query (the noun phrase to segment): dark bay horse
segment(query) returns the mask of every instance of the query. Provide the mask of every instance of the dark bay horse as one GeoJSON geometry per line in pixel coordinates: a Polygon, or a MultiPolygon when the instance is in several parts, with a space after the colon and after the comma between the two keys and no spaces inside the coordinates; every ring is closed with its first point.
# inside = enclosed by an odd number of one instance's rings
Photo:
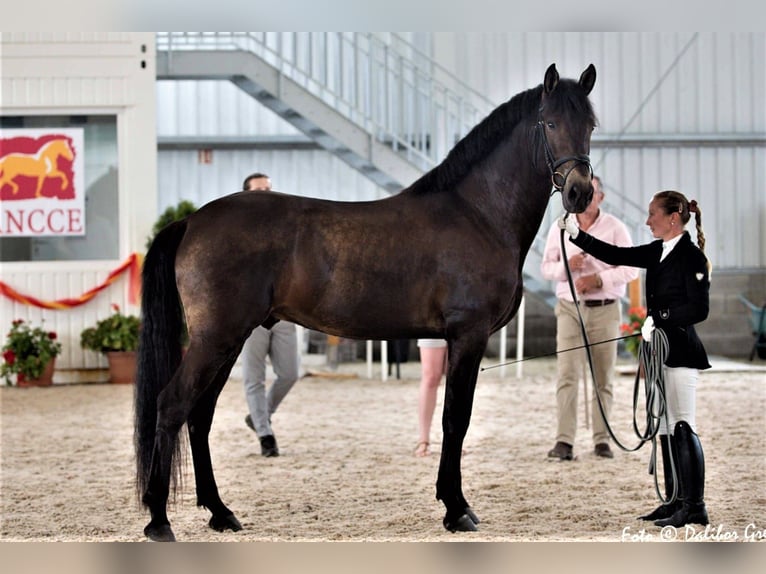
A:
{"type": "Polygon", "coordinates": [[[523,262],[543,218],[552,188],[561,191],[564,209],[581,213],[591,200],[590,137],[596,121],[588,96],[597,76],[591,64],[577,81],[560,78],[554,64],[549,66],[542,84],[519,94],[497,108],[456,145],[443,162],[396,196],[369,202],[333,202],[269,192],[240,192],[212,201],[184,220],[171,224],[157,235],[146,257],[143,272],[143,321],[136,388],[137,488],[152,517],[144,532],[152,540],[175,540],[166,512],[171,483],[177,485],[181,426],[187,424],[195,474],[197,503],[211,511],[211,528],[239,530],[242,525],[220,499],[212,468],[208,436],[217,399],[245,340],[254,327],[286,320],[329,334],[361,339],[446,338],[449,361],[442,421],[443,441],[435,495],[447,506],[443,525],[450,531],[473,531],[479,521],[462,493],[460,459],[464,437],[468,428],[478,370],[489,336],[513,318],[521,301],[523,262]],[[185,317],[190,344],[182,360],[180,338],[185,317]]]}

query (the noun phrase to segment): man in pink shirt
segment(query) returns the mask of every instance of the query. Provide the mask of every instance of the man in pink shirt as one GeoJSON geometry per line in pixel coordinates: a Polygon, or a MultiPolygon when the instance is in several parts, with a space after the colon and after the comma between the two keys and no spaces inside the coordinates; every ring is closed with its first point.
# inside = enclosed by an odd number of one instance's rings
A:
{"type": "MultiPolygon", "coordinates": [[[[625,295],[627,283],[638,277],[638,268],[619,266],[611,266],[587,254],[567,240],[566,253],[589,342],[594,343],[619,337],[620,299],[625,295]]],[[[557,355],[557,369],[558,379],[556,393],[558,421],[555,447],[548,452],[548,457],[563,460],[572,460],[577,421],[578,384],[586,357],[585,350],[562,352],[557,355]]],[[[583,344],[578,314],[570,292],[561,251],[560,228],[554,224],[548,234],[541,270],[544,278],[556,282],[557,352],[583,344]]],[[[593,176],[594,193],[592,201],[586,210],[576,216],[580,227],[599,239],[615,245],[626,247],[633,246],[627,227],[615,217],[602,211],[600,205],[604,198],[600,178],[593,176]]],[[[611,409],[613,394],[612,390],[617,351],[617,341],[591,346],[597,388],[607,418],[611,409]]],[[[594,393],[591,406],[592,429],[595,456],[612,459],[613,454],[609,444],[609,436],[594,393]]]]}

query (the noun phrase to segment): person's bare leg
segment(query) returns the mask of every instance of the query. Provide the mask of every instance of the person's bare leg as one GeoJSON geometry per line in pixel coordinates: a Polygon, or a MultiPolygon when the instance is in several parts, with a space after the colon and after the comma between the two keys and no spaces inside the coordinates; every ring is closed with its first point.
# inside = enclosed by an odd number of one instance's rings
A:
{"type": "Polygon", "coordinates": [[[421,369],[421,381],[419,390],[418,413],[418,419],[419,429],[418,442],[414,455],[421,457],[430,454],[429,448],[430,444],[430,430],[435,409],[438,389],[444,372],[447,352],[447,346],[443,347],[420,347],[421,369]]]}

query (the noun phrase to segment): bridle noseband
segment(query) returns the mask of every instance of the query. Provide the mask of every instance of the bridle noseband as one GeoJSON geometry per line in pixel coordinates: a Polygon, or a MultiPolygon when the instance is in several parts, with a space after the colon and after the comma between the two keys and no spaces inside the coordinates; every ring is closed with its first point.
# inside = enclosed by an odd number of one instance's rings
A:
{"type": "Polygon", "coordinates": [[[545,125],[542,116],[542,108],[540,108],[538,114],[538,119],[536,127],[541,134],[546,162],[551,176],[551,182],[555,191],[562,191],[569,175],[580,163],[587,165],[592,177],[593,171],[589,156],[584,154],[565,156],[556,160],[550,147],[545,130],[545,125]],[[570,161],[576,162],[572,167],[563,174],[557,171],[558,167],[570,161]]]}

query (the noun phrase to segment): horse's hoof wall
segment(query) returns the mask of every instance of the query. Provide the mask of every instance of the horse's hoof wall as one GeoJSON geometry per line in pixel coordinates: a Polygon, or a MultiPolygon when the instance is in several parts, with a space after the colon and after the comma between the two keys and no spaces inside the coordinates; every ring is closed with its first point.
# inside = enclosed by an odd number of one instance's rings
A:
{"type": "Polygon", "coordinates": [[[212,516],[209,522],[210,528],[219,532],[223,532],[228,529],[236,532],[242,529],[242,526],[233,513],[224,517],[212,516]]]}
{"type": "Polygon", "coordinates": [[[459,531],[462,532],[472,532],[478,530],[476,524],[467,512],[454,522],[450,521],[445,517],[443,522],[444,526],[448,531],[453,532],[459,531]]]}
{"type": "Polygon", "coordinates": [[[468,516],[473,522],[476,525],[480,524],[480,520],[477,515],[473,512],[472,508],[468,507],[466,509],[466,513],[468,516]]]}
{"type": "Polygon", "coordinates": [[[172,530],[169,524],[165,524],[156,526],[149,524],[144,530],[145,535],[149,538],[150,541],[161,542],[175,542],[176,539],[172,530]]]}

